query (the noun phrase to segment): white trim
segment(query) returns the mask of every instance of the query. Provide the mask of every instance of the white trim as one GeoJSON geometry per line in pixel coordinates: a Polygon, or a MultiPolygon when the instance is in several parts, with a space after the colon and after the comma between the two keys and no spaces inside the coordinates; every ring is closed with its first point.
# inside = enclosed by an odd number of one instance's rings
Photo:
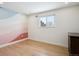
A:
{"type": "Polygon", "coordinates": [[[0,44],[0,48],[2,48],[13,44],[21,42],[27,40],[29,38],[25,38],[25,39],[20,40],[8,43],[1,45],[0,44]]]}

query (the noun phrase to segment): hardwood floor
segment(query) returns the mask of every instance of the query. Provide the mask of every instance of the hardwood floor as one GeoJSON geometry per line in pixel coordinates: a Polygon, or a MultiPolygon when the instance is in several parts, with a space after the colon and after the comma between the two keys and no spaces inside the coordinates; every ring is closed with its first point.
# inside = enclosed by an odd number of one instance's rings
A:
{"type": "Polygon", "coordinates": [[[0,48],[0,56],[67,56],[68,55],[68,51],[67,48],[62,47],[54,45],[49,44],[42,42],[41,42],[30,40],[29,39],[12,45],[10,45],[6,47],[0,48]]]}

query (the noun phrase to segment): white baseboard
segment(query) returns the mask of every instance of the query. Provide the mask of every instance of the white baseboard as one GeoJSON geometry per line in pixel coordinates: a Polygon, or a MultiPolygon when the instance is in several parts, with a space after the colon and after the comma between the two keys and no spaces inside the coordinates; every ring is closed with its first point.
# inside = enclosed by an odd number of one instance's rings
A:
{"type": "Polygon", "coordinates": [[[27,40],[29,38],[25,38],[25,39],[20,40],[8,43],[0,45],[0,48],[2,48],[13,44],[21,42],[27,40]]]}

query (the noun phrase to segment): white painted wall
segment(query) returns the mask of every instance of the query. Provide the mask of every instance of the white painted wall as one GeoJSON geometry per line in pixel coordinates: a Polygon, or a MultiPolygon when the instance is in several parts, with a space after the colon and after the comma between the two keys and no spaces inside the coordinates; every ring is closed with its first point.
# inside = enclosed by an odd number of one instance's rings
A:
{"type": "Polygon", "coordinates": [[[0,20],[2,20],[9,17],[16,15],[17,13],[7,9],[0,7],[0,20]]]}
{"type": "Polygon", "coordinates": [[[72,6],[74,7],[70,7],[57,10],[47,12],[38,14],[30,15],[28,19],[29,23],[28,21],[28,26],[29,38],[33,40],[42,41],[47,42],[53,44],[60,45],[61,46],[68,47],[68,32],[79,32],[79,6],[72,6]],[[55,20],[56,18],[56,28],[40,28],[38,25],[38,19],[34,16],[39,15],[50,15],[51,14],[55,14],[56,16],[55,20]]]}
{"type": "Polygon", "coordinates": [[[27,33],[28,32],[27,25],[28,21],[27,23],[27,19],[26,15],[21,14],[17,14],[15,15],[10,17],[0,20],[0,45],[3,44],[10,42],[14,40],[15,40],[15,38],[19,35],[23,33],[27,33]]]}

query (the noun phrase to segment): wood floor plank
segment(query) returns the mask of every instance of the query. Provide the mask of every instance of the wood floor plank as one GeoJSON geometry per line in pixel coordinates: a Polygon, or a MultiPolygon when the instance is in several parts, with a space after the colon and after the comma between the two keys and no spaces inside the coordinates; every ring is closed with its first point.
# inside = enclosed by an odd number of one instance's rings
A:
{"type": "Polygon", "coordinates": [[[0,48],[0,56],[67,56],[68,54],[68,49],[60,46],[48,44],[49,43],[40,42],[31,40],[27,39],[29,40],[24,41],[11,45],[8,46],[3,48],[0,48]]]}

